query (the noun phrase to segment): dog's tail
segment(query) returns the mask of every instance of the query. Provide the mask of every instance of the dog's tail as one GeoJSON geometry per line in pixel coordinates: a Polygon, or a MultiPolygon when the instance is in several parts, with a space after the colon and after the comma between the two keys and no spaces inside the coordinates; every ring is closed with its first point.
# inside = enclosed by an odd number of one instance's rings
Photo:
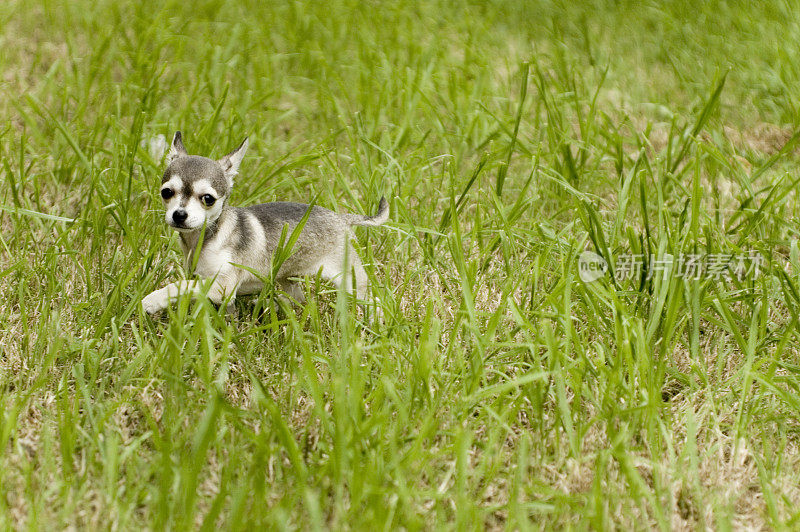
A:
{"type": "Polygon", "coordinates": [[[385,223],[389,217],[389,206],[385,197],[381,197],[377,214],[373,216],[367,216],[352,214],[345,215],[345,218],[348,224],[362,226],[379,226],[385,223]]]}

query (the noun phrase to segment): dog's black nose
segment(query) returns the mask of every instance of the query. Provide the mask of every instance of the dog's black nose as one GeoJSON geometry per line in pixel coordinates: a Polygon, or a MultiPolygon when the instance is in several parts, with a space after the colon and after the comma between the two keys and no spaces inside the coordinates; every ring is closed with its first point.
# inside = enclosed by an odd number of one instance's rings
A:
{"type": "Polygon", "coordinates": [[[186,220],[188,218],[188,214],[185,210],[181,209],[176,209],[173,214],[173,218],[174,222],[178,225],[182,225],[186,220]]]}

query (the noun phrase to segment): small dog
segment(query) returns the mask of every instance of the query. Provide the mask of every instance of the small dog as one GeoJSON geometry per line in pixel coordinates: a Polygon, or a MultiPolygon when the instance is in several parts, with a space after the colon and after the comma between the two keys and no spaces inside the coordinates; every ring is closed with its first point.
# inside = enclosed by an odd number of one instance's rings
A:
{"type": "Polygon", "coordinates": [[[226,204],[248,145],[247,137],[239,147],[219,160],[187,154],[179,130],[174,136],[167,158],[168,165],[162,179],[160,193],[166,209],[165,218],[167,224],[179,232],[187,270],[194,264],[199,281],[178,281],[151,293],[142,300],[143,309],[150,314],[163,310],[182,293],[201,294],[206,280],[212,280],[207,295],[217,306],[227,299],[230,311],[235,296],[259,292],[263,286],[262,280],[249,269],[265,277],[270,277],[273,255],[280,245],[282,233],[286,227],[285,241],[311,208],[307,219],[288,257],[280,266],[275,279],[281,289],[300,304],[305,300],[301,286],[288,278],[317,273],[361,299],[365,299],[368,282],[365,270],[350,241],[353,236],[351,226],[380,226],[388,220],[389,208],[386,199],[381,197],[377,214],[371,217],[352,214],[338,214],[321,207],[297,203],[279,202],[236,208],[226,204]]]}

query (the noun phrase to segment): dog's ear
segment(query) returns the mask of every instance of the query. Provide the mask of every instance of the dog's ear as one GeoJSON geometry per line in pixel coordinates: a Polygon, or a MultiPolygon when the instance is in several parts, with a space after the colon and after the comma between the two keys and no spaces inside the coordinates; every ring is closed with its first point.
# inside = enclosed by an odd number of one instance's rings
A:
{"type": "Polygon", "coordinates": [[[172,163],[176,159],[180,157],[187,156],[188,154],[183,144],[182,139],[182,135],[180,131],[176,131],[176,132],[173,138],[167,158],[167,164],[172,163]]]}
{"type": "Polygon", "coordinates": [[[246,137],[239,147],[228,154],[218,161],[222,167],[226,177],[231,186],[233,183],[233,178],[237,175],[240,164],[247,150],[249,143],[249,139],[246,137]]]}

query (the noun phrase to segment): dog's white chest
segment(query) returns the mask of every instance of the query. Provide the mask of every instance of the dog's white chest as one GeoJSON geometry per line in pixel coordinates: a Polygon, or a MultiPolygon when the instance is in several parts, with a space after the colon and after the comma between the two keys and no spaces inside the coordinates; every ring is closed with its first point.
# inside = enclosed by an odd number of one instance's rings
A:
{"type": "Polygon", "coordinates": [[[195,269],[195,275],[205,278],[211,278],[231,268],[232,257],[230,252],[220,246],[215,246],[211,245],[204,248],[199,255],[195,269]]]}

